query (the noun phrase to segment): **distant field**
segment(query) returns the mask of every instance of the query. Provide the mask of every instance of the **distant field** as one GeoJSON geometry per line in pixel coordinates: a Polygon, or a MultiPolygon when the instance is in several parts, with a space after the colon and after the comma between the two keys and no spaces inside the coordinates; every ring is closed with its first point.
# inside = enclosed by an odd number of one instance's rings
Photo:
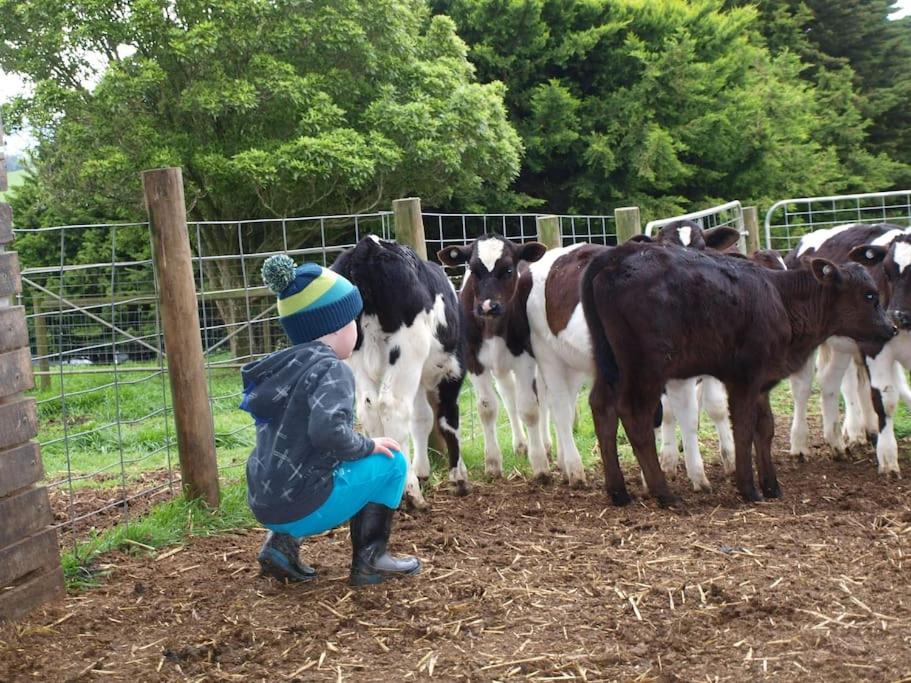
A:
{"type": "Polygon", "coordinates": [[[7,172],[9,192],[0,192],[0,201],[4,201],[8,193],[14,190],[14,188],[24,183],[26,175],[26,171],[22,169],[19,170],[7,172]]]}

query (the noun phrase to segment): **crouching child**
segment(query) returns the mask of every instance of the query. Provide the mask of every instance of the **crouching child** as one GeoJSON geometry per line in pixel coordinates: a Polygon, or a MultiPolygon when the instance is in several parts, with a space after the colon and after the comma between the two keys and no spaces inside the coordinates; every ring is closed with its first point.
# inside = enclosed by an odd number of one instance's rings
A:
{"type": "Polygon", "coordinates": [[[262,573],[280,580],[307,581],[316,577],[315,570],[299,559],[300,540],[349,522],[353,555],[349,582],[353,585],[377,584],[393,576],[412,575],[420,572],[420,561],[413,557],[394,557],[386,552],[394,513],[402,498],[408,465],[398,443],[388,437],[369,438],[354,431],[354,376],[342,361],[350,356],[358,339],[355,320],[364,306],[359,292],[346,278],[313,263],[296,266],[287,254],[269,257],[261,270],[266,285],[277,295],[280,320],[293,345],[242,367],[244,394],[241,407],[252,414],[256,424],[256,444],[247,462],[248,503],[256,519],[269,530],[258,557],[262,573]]]}

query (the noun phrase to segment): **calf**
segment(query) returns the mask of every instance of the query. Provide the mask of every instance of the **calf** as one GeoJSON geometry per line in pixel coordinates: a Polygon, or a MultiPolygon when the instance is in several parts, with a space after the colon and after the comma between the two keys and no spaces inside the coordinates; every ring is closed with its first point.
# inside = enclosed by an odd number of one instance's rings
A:
{"type": "MultiPolygon", "coordinates": [[[[821,341],[834,334],[883,343],[896,333],[880,305],[875,285],[862,266],[853,263],[840,267],[824,259],[813,259],[810,271],[770,271],[749,261],[703,252],[629,243],[594,258],[584,276],[581,291],[583,309],[591,331],[598,371],[589,397],[605,469],[606,487],[616,505],[630,501],[618,460],[616,438],[619,416],[643,471],[650,492],[664,505],[676,502],[659,467],[651,421],[666,381],[708,374],[722,381],[727,389],[735,443],[735,477],[739,491],[748,501],[762,500],[753,477],[751,446],[755,445],[761,489],[768,498],[781,496],[770,452],[774,426],[768,391],[803,364],[821,341]]],[[[861,249],[851,257],[869,263],[883,257],[861,249]]]]}
{"type": "Polygon", "coordinates": [[[526,305],[531,279],[520,275],[520,265],[539,260],[547,248],[538,242],[517,244],[500,236],[487,234],[465,246],[446,247],[438,252],[439,261],[448,266],[466,266],[467,270],[459,296],[464,322],[466,365],[477,394],[478,410],[485,440],[485,471],[492,476],[502,476],[502,456],[496,437],[497,397],[494,387],[494,377],[505,406],[512,430],[513,450],[518,454],[527,451],[534,475],[540,479],[548,476],[547,444],[549,440],[547,419],[541,419],[539,408],[539,387],[535,384],[536,364],[531,350],[526,305]],[[523,431],[523,424],[527,431],[527,442],[523,431]]]}
{"type": "Polygon", "coordinates": [[[467,471],[460,456],[458,395],[465,375],[460,315],[456,293],[440,265],[421,260],[410,247],[368,236],[340,255],[331,267],[354,283],[362,294],[364,309],[358,320],[358,341],[349,362],[355,375],[358,414],[368,435],[393,437],[402,445],[408,455],[408,435],[415,444],[406,486],[406,495],[415,507],[426,508],[418,480],[429,477],[428,439],[433,427],[434,413],[427,394],[434,396],[439,402],[439,425],[449,453],[449,477],[461,495],[467,492],[467,471]]]}
{"type": "MultiPolygon", "coordinates": [[[[876,253],[884,258],[870,270],[882,299],[902,333],[884,345],[857,344],[853,339],[832,336],[821,345],[817,364],[820,382],[824,439],[839,459],[849,447],[865,442],[868,434],[877,434],[877,455],[880,472],[898,476],[900,472],[892,418],[899,394],[909,398],[903,367],[911,367],[911,292],[911,229],[884,222],[880,224],[847,224],[813,232],[803,237],[786,259],[790,268],[799,268],[806,259],[821,256],[838,263],[844,262],[853,250],[865,245],[871,254],[876,253]],[[843,430],[839,429],[838,402],[839,385],[845,398],[845,420],[843,430]]],[[[813,364],[811,359],[790,379],[795,405],[791,434],[791,453],[802,460],[809,452],[806,412],[813,375],[813,364]]]]}
{"type": "MultiPolygon", "coordinates": [[[[572,431],[577,397],[584,382],[593,377],[595,368],[590,333],[580,304],[579,291],[584,269],[597,256],[611,251],[614,247],[586,244],[577,245],[548,251],[543,257],[529,266],[531,288],[528,297],[527,310],[532,350],[545,384],[550,410],[554,420],[557,437],[557,463],[572,486],[585,485],[585,476],[582,461],[574,440],[572,431]]],[[[664,226],[654,238],[639,235],[636,240],[695,249],[723,249],[739,239],[739,232],[726,226],[703,231],[697,224],[687,221],[679,221],[664,226]]],[[[695,442],[697,436],[684,433],[685,448],[695,442]]],[[[689,392],[689,385],[669,388],[671,392],[689,392]]],[[[687,399],[682,398],[679,404],[684,405],[687,399]]]]}
{"type": "MultiPolygon", "coordinates": [[[[687,474],[695,490],[710,491],[710,485],[706,477],[698,442],[699,412],[704,409],[715,426],[718,435],[722,467],[726,475],[734,472],[734,441],[728,413],[728,398],[723,384],[714,377],[705,376],[683,380],[670,380],[662,397],[663,420],[661,426],[661,446],[659,460],[666,475],[671,476],[677,469],[679,458],[675,429],[675,423],[679,420],[684,441],[685,462],[687,474]]],[[[738,251],[723,250],[724,254],[732,257],[748,259],[771,270],[787,270],[784,261],[778,252],[771,250],[759,250],[746,257],[738,251]]],[[[729,248],[736,249],[736,243],[729,248]]]]}

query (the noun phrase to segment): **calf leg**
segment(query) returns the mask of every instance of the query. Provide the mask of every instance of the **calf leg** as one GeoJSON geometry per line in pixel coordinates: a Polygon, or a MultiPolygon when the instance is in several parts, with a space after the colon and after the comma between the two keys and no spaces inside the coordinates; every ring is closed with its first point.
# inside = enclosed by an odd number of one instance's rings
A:
{"type": "Polygon", "coordinates": [[[704,376],[701,384],[702,394],[701,392],[702,404],[714,424],[719,438],[720,453],[723,470],[726,475],[733,474],[735,467],[735,450],[733,433],[729,417],[727,394],[723,384],[714,377],[704,376]]]}
{"type": "Polygon", "coordinates": [[[535,391],[537,398],[539,409],[539,428],[542,442],[548,455],[552,452],[553,447],[550,430],[550,415],[546,385],[542,375],[536,367],[535,376],[535,391]]]}
{"type": "Polygon", "coordinates": [[[672,380],[667,382],[667,396],[672,409],[680,423],[683,440],[684,453],[687,475],[696,491],[711,492],[711,487],[706,477],[698,440],[699,416],[697,394],[697,381],[695,377],[687,380],[672,380]]]}
{"type": "Polygon", "coordinates": [[[778,483],[773,460],[771,455],[772,441],[774,434],[774,418],[770,404],[768,391],[760,395],[757,407],[756,425],[753,440],[761,489],[766,498],[777,498],[781,496],[781,490],[778,483]]]}
{"type": "Polygon", "coordinates": [[[413,466],[414,472],[418,479],[423,481],[429,478],[431,470],[428,454],[428,439],[433,428],[434,416],[433,409],[428,400],[427,394],[423,387],[419,387],[414,400],[414,408],[412,416],[411,431],[414,445],[413,466]]]}
{"type": "Polygon", "coordinates": [[[876,358],[868,358],[866,362],[870,372],[872,400],[879,419],[879,430],[876,447],[879,473],[900,477],[897,443],[894,432],[894,414],[898,400],[898,388],[895,383],[894,360],[886,347],[876,358]]]}
{"type": "Polygon", "coordinates": [[[728,385],[729,407],[732,420],[735,445],[735,479],[738,489],[745,500],[752,502],[761,501],[763,497],[756,488],[753,471],[752,446],[756,424],[757,406],[757,391],[737,385],[728,385]]]}
{"type": "Polygon", "coordinates": [[[498,410],[498,399],[493,384],[493,378],[488,370],[479,375],[468,374],[477,394],[477,408],[484,436],[485,458],[485,471],[488,475],[498,477],[502,476],[502,454],[498,443],[496,429],[496,422],[498,410]]]}
{"type": "Polygon", "coordinates": [[[518,457],[527,454],[527,445],[523,428],[519,416],[517,408],[516,387],[512,371],[507,370],[502,372],[494,372],[496,384],[509,420],[512,434],[512,445],[514,454],[518,457]]]}
{"type": "Polygon", "coordinates": [[[663,393],[661,398],[662,406],[662,423],[657,431],[660,432],[661,448],[659,460],[662,469],[667,477],[671,478],[675,477],[680,455],[676,435],[676,426],[677,422],[675,413],[667,393],[663,393]]]}
{"type": "Polygon", "coordinates": [[[457,495],[466,495],[469,490],[467,469],[461,456],[459,431],[460,425],[460,416],[458,398],[462,384],[462,380],[444,380],[439,386],[439,417],[438,422],[441,432],[446,443],[449,457],[449,481],[455,485],[457,495]]]}
{"type": "Polygon", "coordinates": [[[864,401],[867,397],[861,394],[861,389],[866,382],[861,382],[860,375],[866,375],[866,371],[856,363],[853,359],[847,368],[843,378],[841,388],[845,406],[845,417],[842,432],[846,447],[849,450],[866,443],[867,439],[865,419],[866,415],[863,406],[864,401]]]}
{"type": "Polygon", "coordinates": [[[845,446],[838,423],[839,419],[838,396],[843,377],[851,361],[850,355],[833,349],[827,360],[819,369],[819,381],[821,389],[821,398],[824,438],[826,443],[830,446],[836,459],[842,459],[845,454],[845,446]]]}
{"type": "Polygon", "coordinates": [[[800,462],[804,462],[809,454],[807,412],[814,371],[814,362],[811,356],[802,368],[789,377],[794,404],[794,409],[790,437],[790,453],[797,458],[800,462]]]}
{"type": "Polygon", "coordinates": [[[383,436],[382,422],[379,411],[379,402],[380,384],[367,372],[364,362],[363,353],[356,351],[348,362],[355,378],[356,396],[356,413],[364,432],[369,436],[383,436]]]}
{"type": "Polygon", "coordinates": [[[575,443],[573,429],[576,401],[584,379],[581,375],[565,365],[556,354],[541,344],[540,353],[535,345],[539,369],[542,373],[547,392],[548,405],[553,419],[557,437],[557,459],[563,473],[567,478],[571,486],[585,486],[586,479],[581,457],[575,443]]]}
{"type": "MultiPolygon", "coordinates": [[[[423,395],[425,391],[420,382],[425,355],[416,354],[408,355],[403,348],[403,357],[415,359],[413,363],[400,363],[387,370],[379,396],[379,412],[382,422],[382,434],[396,440],[402,445],[404,453],[410,462],[406,479],[405,496],[417,509],[425,509],[427,505],[421,493],[419,482],[410,454],[408,443],[412,425],[413,412],[418,392],[423,395]]],[[[426,459],[426,439],[424,439],[422,457],[426,459]]],[[[430,422],[432,427],[432,408],[430,422]]],[[[424,400],[426,404],[426,394],[424,400]]]]}
{"type": "Polygon", "coordinates": [[[615,506],[627,505],[632,499],[627,490],[623,474],[619,464],[617,445],[618,419],[615,392],[602,378],[596,376],[589,398],[593,419],[604,469],[605,489],[615,506]]]}
{"type": "Polygon", "coordinates": [[[534,358],[526,354],[516,358],[514,374],[517,386],[517,405],[520,417],[528,435],[528,456],[535,477],[541,479],[549,479],[549,466],[546,449],[541,437],[539,403],[535,388],[535,376],[536,364],[534,358]]]}
{"type": "Polygon", "coordinates": [[[650,493],[663,506],[675,506],[679,501],[669,490],[666,479],[659,465],[654,435],[654,424],[655,412],[659,403],[661,394],[660,384],[653,387],[643,378],[636,378],[636,386],[624,385],[619,393],[618,412],[631,445],[638,461],[650,493]]]}

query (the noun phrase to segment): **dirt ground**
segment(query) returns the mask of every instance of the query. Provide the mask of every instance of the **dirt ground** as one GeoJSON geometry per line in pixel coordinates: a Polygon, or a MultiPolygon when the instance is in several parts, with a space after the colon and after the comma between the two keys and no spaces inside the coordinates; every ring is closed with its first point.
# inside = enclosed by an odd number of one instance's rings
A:
{"type": "MultiPolygon", "coordinates": [[[[304,543],[303,554],[322,573],[314,583],[288,586],[257,577],[255,557],[263,532],[243,531],[191,541],[155,554],[114,554],[104,558],[111,575],[103,585],[36,614],[27,622],[0,627],[0,680],[263,680],[267,681],[556,680],[911,680],[911,488],[907,480],[888,481],[878,476],[869,455],[855,462],[835,463],[821,454],[806,464],[792,463],[779,442],[776,451],[784,498],[770,503],[743,505],[716,465],[708,466],[714,493],[694,494],[682,474],[673,486],[686,502],[680,511],[661,510],[648,498],[620,510],[610,506],[599,485],[577,492],[560,485],[542,487],[520,479],[476,485],[470,497],[456,498],[444,487],[430,493],[431,513],[398,516],[392,547],[421,557],[426,570],[418,577],[355,591],[345,584],[350,550],[346,528],[304,543]]],[[[629,480],[636,491],[638,472],[629,470],[629,480]]]]}

